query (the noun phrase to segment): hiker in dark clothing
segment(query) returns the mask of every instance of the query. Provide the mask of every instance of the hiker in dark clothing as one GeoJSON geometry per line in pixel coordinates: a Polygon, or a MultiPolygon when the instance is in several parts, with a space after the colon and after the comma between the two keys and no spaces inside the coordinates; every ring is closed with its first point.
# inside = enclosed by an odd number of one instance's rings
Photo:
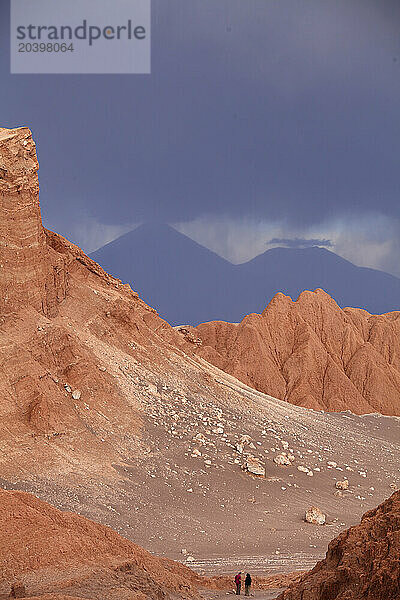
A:
{"type": "Polygon", "coordinates": [[[239,572],[235,577],[236,591],[236,595],[240,595],[241,591],[241,572],[239,572]]]}
{"type": "Polygon", "coordinates": [[[245,596],[249,596],[250,594],[250,589],[252,581],[251,577],[249,573],[246,574],[245,583],[245,596]]]}

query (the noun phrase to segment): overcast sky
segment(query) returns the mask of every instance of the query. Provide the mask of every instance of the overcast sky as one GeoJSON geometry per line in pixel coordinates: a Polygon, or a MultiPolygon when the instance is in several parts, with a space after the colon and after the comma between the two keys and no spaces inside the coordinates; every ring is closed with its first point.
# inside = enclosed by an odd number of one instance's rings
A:
{"type": "Polygon", "coordinates": [[[305,245],[321,239],[325,246],[358,264],[373,266],[400,275],[400,1],[388,0],[153,0],[152,51],[152,76],[18,76],[9,74],[9,2],[0,0],[0,111],[2,127],[30,126],[38,143],[42,208],[45,224],[83,246],[87,252],[143,221],[171,222],[197,240],[237,263],[278,244],[305,245]]]}

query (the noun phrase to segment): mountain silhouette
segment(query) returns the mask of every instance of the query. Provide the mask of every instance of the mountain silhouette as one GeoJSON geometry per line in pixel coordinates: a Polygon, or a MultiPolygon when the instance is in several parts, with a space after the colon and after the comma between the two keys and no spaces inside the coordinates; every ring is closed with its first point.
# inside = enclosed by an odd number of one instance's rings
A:
{"type": "Polygon", "coordinates": [[[90,255],[106,270],[132,286],[146,302],[155,308],[163,318],[173,325],[182,324],[196,325],[202,322],[216,320],[239,322],[247,313],[262,312],[277,291],[296,299],[302,291],[322,288],[335,299],[341,307],[351,306],[364,309],[373,314],[379,314],[400,309],[400,279],[381,271],[357,266],[328,250],[318,247],[302,249],[282,248],[271,249],[243,264],[234,265],[168,225],[162,224],[145,224],[109,243],[90,255]]]}
{"type": "MultiPolygon", "coordinates": [[[[162,224],[144,224],[102,247],[90,256],[101,265],[107,265],[108,270],[126,283],[130,283],[144,301],[155,308],[165,320],[172,324],[200,322],[206,320],[220,318],[225,314],[227,305],[226,286],[231,287],[235,279],[235,266],[168,225],[162,224]]],[[[231,309],[228,314],[240,314],[240,305],[229,299],[231,309]]]]}

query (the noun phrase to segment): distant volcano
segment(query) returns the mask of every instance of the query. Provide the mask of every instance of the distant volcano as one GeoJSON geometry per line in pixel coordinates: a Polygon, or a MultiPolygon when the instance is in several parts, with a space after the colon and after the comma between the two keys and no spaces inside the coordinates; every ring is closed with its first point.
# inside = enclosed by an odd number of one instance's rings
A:
{"type": "Polygon", "coordinates": [[[155,307],[162,317],[172,324],[197,324],[209,320],[241,321],[244,316],[252,312],[262,312],[276,292],[282,292],[296,299],[302,291],[322,288],[336,300],[341,307],[351,306],[365,309],[374,315],[400,309],[400,279],[375,269],[358,267],[328,250],[318,247],[300,249],[288,248],[276,248],[268,250],[250,261],[239,265],[234,265],[167,225],[146,224],[122,236],[91,254],[92,258],[104,268],[132,286],[146,302],[155,307]]]}

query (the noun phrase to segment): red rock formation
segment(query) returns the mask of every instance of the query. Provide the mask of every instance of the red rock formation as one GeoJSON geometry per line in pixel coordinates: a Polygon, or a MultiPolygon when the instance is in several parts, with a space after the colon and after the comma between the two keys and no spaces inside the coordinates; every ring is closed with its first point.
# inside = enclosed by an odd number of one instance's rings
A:
{"type": "Polygon", "coordinates": [[[204,323],[194,329],[194,335],[202,340],[202,344],[195,345],[196,352],[210,362],[258,390],[296,405],[318,410],[337,411],[350,410],[356,414],[378,412],[389,415],[400,415],[400,311],[374,317],[362,309],[346,308],[342,310],[331,297],[321,289],[314,292],[303,292],[296,302],[280,293],[276,295],[261,315],[252,314],[244,318],[240,324],[217,322],[204,323]]]}
{"type": "Polygon", "coordinates": [[[190,597],[198,595],[191,583],[196,576],[187,568],[153,556],[138,546],[120,536],[112,530],[75,514],[61,512],[30,494],[0,490],[0,571],[1,575],[0,594],[11,588],[11,597],[41,596],[45,593],[61,592],[59,597],[80,595],[92,586],[92,592],[85,597],[106,599],[113,598],[133,598],[142,593],[144,597],[158,599],[166,598],[171,594],[175,597],[190,597]],[[93,586],[93,581],[97,581],[97,586],[93,586]]]}
{"type": "Polygon", "coordinates": [[[38,165],[35,147],[31,133],[27,127],[13,130],[0,129],[0,315],[8,314],[27,303],[46,315],[53,316],[57,313],[57,305],[65,296],[66,289],[65,264],[62,256],[58,255],[47,245],[45,232],[42,226],[39,203],[38,165]]]}
{"type": "Polygon", "coordinates": [[[302,580],[280,596],[279,600],[398,600],[400,596],[400,492],[396,492],[392,497],[375,509],[366,513],[363,517],[361,523],[344,532],[331,542],[325,559],[317,564],[312,571],[305,575],[302,580]]]}
{"type": "Polygon", "coordinates": [[[106,273],[77,247],[60,236],[43,228],[39,205],[38,164],[35,145],[30,130],[26,128],[10,130],[0,128],[0,389],[3,400],[0,407],[0,414],[11,424],[8,433],[21,423],[38,434],[51,434],[67,430],[79,430],[83,425],[74,402],[66,401],[65,381],[79,388],[89,381],[90,395],[99,401],[107,399],[111,407],[112,401],[121,402],[121,395],[112,383],[110,377],[98,370],[99,359],[78,335],[79,325],[89,320],[94,336],[105,337],[126,351],[133,332],[145,345],[168,344],[170,340],[180,344],[180,336],[156,315],[155,311],[143,303],[131,289],[106,273]],[[97,306],[93,311],[95,293],[98,297],[97,306]]]}

